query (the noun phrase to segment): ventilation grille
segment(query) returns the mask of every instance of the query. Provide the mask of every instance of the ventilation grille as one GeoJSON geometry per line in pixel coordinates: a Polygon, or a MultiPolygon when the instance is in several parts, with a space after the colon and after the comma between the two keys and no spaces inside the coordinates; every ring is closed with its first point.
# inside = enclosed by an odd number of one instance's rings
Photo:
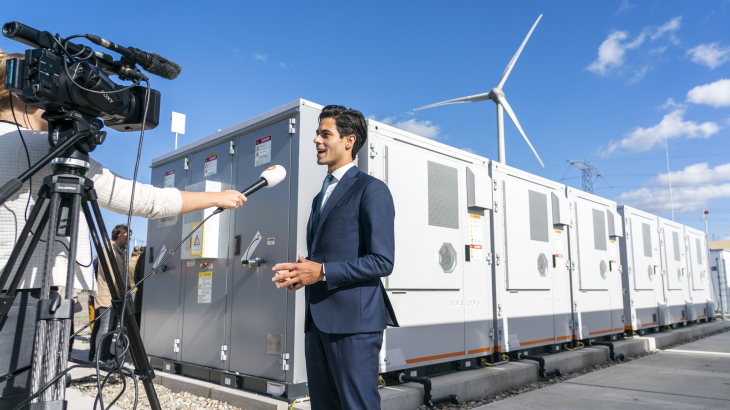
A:
{"type": "Polygon", "coordinates": [[[204,212],[203,210],[199,210],[197,211],[189,212],[183,216],[183,223],[186,224],[191,224],[197,222],[202,222],[204,216],[204,212]]]}
{"type": "Polygon", "coordinates": [[[680,249],[679,234],[676,232],[672,232],[673,239],[674,257],[675,261],[681,261],[680,249]]]}
{"type": "Polygon", "coordinates": [[[650,225],[642,222],[642,231],[644,251],[644,257],[652,257],[651,231],[650,225]]]}
{"type": "Polygon", "coordinates": [[[548,221],[547,195],[529,190],[529,206],[530,228],[530,239],[532,240],[544,242],[549,242],[548,221]]]}
{"type": "Polygon", "coordinates": [[[697,256],[696,258],[698,266],[703,264],[702,259],[702,247],[700,239],[696,238],[696,242],[697,256]]]}
{"type": "Polygon", "coordinates": [[[429,225],[455,229],[459,229],[458,216],[458,174],[457,169],[430,161],[428,163],[428,221],[429,225]]]}
{"type": "Polygon", "coordinates": [[[607,250],[607,242],[605,224],[605,213],[599,210],[593,209],[593,222],[594,244],[595,249],[605,251],[607,250]]]}

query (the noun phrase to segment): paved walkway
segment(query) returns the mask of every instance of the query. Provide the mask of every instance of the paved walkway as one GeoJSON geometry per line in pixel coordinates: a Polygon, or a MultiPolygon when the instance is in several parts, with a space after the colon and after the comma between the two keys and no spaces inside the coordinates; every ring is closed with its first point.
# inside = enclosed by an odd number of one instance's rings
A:
{"type": "Polygon", "coordinates": [[[721,334],[657,353],[641,359],[584,375],[559,384],[536,390],[478,408],[483,410],[506,409],[589,409],[593,410],[610,409],[687,409],[730,408],[730,332],[721,334]]]}

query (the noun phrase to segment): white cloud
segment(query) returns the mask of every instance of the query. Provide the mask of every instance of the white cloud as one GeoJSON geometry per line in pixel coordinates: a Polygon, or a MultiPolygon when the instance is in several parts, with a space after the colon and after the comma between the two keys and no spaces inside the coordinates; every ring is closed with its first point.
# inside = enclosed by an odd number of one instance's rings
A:
{"type": "Polygon", "coordinates": [[[268,57],[268,55],[263,55],[259,53],[254,53],[253,56],[254,60],[261,61],[266,61],[268,57]]]}
{"type": "Polygon", "coordinates": [[[630,0],[622,0],[618,10],[616,13],[617,14],[621,13],[623,11],[628,10],[637,6],[634,4],[632,4],[628,1],[630,0]]]}
{"type": "Polygon", "coordinates": [[[688,138],[707,138],[719,131],[720,126],[713,122],[707,122],[699,124],[693,121],[685,121],[683,117],[685,113],[685,109],[679,108],[665,115],[660,123],[648,128],[638,127],[628,134],[622,140],[615,142],[610,142],[605,152],[606,155],[623,152],[641,152],[653,149],[658,146],[663,146],[665,138],[670,139],[686,136],[688,138]]]}
{"type": "Polygon", "coordinates": [[[661,109],[666,110],[677,108],[683,108],[685,104],[677,103],[676,103],[674,99],[670,97],[671,98],[668,98],[666,102],[657,108],[661,109]]]}
{"type": "Polygon", "coordinates": [[[671,213],[671,205],[673,201],[675,213],[695,212],[705,208],[708,202],[713,199],[730,197],[730,167],[730,163],[710,168],[707,163],[693,164],[680,171],[671,172],[672,193],[671,198],[668,187],[669,178],[667,174],[659,174],[648,181],[659,186],[643,188],[623,193],[618,197],[617,201],[631,205],[648,212],[659,213],[671,213]]]}
{"type": "Polygon", "coordinates": [[[461,148],[461,150],[474,154],[477,154],[476,150],[470,147],[466,147],[468,148],[461,148]]]}
{"type": "Polygon", "coordinates": [[[717,166],[711,169],[707,163],[699,163],[687,167],[680,171],[671,172],[668,174],[660,174],[653,178],[651,181],[663,186],[668,186],[670,180],[669,176],[671,176],[671,182],[673,186],[678,186],[689,185],[687,186],[713,184],[721,182],[730,181],[730,163],[717,166]]]}
{"type": "Polygon", "coordinates": [[[668,33],[670,37],[670,41],[675,44],[678,44],[678,40],[673,33],[680,29],[681,25],[682,16],[674,18],[656,29],[651,35],[651,39],[655,40],[659,38],[668,33]]]}
{"type": "Polygon", "coordinates": [[[730,46],[721,46],[716,41],[715,43],[703,44],[697,46],[687,51],[686,55],[691,56],[692,61],[698,64],[706,66],[713,69],[730,60],[730,46]]]}
{"type": "Polygon", "coordinates": [[[687,95],[687,101],[696,104],[703,104],[710,105],[717,108],[720,107],[730,106],[730,79],[721,79],[717,81],[709,84],[697,86],[690,90],[687,95]]]}
{"type": "Polygon", "coordinates": [[[724,198],[730,198],[730,183],[718,185],[711,185],[692,187],[685,187],[673,188],[672,193],[671,202],[668,188],[664,187],[656,188],[644,188],[622,193],[616,200],[620,203],[630,205],[647,212],[654,213],[669,213],[671,210],[671,203],[673,203],[675,213],[680,213],[695,212],[704,209],[708,202],[713,199],[724,198]]]}
{"type": "Polygon", "coordinates": [[[415,118],[398,122],[392,125],[397,128],[407,131],[426,138],[433,139],[438,138],[441,132],[440,126],[434,124],[428,120],[420,121],[415,118]]]}
{"type": "MultiPolygon", "coordinates": [[[[629,36],[628,31],[615,31],[609,34],[599,47],[597,59],[587,67],[588,70],[603,76],[607,75],[611,71],[619,68],[625,63],[626,50],[633,50],[638,48],[649,38],[653,41],[657,40],[668,34],[670,41],[676,45],[679,41],[674,34],[681,26],[682,17],[680,16],[672,19],[659,27],[644,28],[634,39],[629,41],[629,36]]],[[[633,82],[639,81],[650,67],[647,63],[641,68],[635,71],[633,77],[633,82]]],[[[660,47],[649,50],[649,54],[662,54],[666,47],[660,47]]]]}

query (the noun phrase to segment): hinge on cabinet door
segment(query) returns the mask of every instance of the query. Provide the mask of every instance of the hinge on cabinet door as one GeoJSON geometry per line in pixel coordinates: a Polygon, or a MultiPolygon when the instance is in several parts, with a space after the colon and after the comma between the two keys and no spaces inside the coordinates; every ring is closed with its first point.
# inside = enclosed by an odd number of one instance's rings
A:
{"type": "Polygon", "coordinates": [[[174,339],[174,343],[173,352],[178,353],[180,352],[180,346],[181,340],[179,339],[174,339]]]}
{"type": "Polygon", "coordinates": [[[495,179],[493,181],[494,189],[493,187],[494,191],[497,191],[498,189],[498,181],[499,180],[495,179]]]}
{"type": "Polygon", "coordinates": [[[618,272],[621,273],[622,273],[622,265],[620,264],[618,264],[618,272]]]}
{"type": "Polygon", "coordinates": [[[222,345],[221,348],[220,353],[221,357],[221,361],[226,361],[227,359],[227,345],[222,345]]]}
{"type": "Polygon", "coordinates": [[[369,155],[371,159],[376,157],[377,156],[377,152],[375,148],[375,145],[372,141],[369,145],[370,150],[369,155]]]}
{"type": "Polygon", "coordinates": [[[497,252],[495,255],[495,265],[499,266],[500,262],[500,256],[497,252]]]}
{"type": "Polygon", "coordinates": [[[294,118],[290,118],[289,120],[289,124],[288,133],[291,134],[295,134],[296,130],[295,125],[296,123],[296,119],[294,118]]]}
{"type": "Polygon", "coordinates": [[[494,339],[494,329],[492,329],[494,328],[490,329],[489,333],[489,337],[490,339],[494,339]]]}
{"type": "Polygon", "coordinates": [[[573,261],[571,261],[571,265],[570,268],[573,272],[574,271],[576,267],[576,263],[573,261]]]}
{"type": "Polygon", "coordinates": [[[488,252],[487,255],[487,259],[486,259],[489,265],[493,264],[492,263],[492,256],[493,256],[491,252],[488,252]]]}
{"type": "Polygon", "coordinates": [[[573,320],[570,320],[569,323],[569,327],[572,331],[574,325],[573,322],[573,320]]]}
{"type": "Polygon", "coordinates": [[[570,270],[571,265],[571,261],[570,260],[566,260],[566,269],[569,270],[570,270]]]}
{"type": "MultiPolygon", "coordinates": [[[[501,304],[499,304],[497,306],[498,312],[497,312],[499,317],[500,316],[502,315],[502,311],[501,304]]],[[[500,331],[501,333],[501,330],[500,331]]]]}
{"type": "Polygon", "coordinates": [[[235,153],[235,141],[231,139],[229,149],[229,153],[230,155],[234,155],[235,153]]]}
{"type": "Polygon", "coordinates": [[[622,323],[625,323],[625,315],[622,315],[621,319],[622,323]]]}
{"type": "Polygon", "coordinates": [[[190,160],[189,158],[185,158],[184,161],[184,170],[186,170],[186,171],[190,169],[190,160]]]}
{"type": "Polygon", "coordinates": [[[282,356],[282,358],[280,362],[282,366],[281,369],[284,371],[288,371],[289,369],[289,365],[287,362],[289,359],[289,353],[284,353],[280,356],[282,356]]]}
{"type": "Polygon", "coordinates": [[[500,340],[503,339],[503,327],[499,327],[499,338],[500,340]]]}

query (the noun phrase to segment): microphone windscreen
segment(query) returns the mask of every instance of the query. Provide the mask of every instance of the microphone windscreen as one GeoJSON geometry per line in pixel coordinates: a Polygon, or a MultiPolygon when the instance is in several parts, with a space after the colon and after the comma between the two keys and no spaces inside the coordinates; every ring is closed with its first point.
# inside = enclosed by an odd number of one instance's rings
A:
{"type": "Polygon", "coordinates": [[[270,167],[263,171],[260,177],[261,178],[266,180],[268,188],[272,187],[280,183],[286,176],[286,170],[281,165],[275,165],[270,167]]]}
{"type": "Polygon", "coordinates": [[[174,79],[181,73],[181,67],[176,63],[158,55],[152,52],[147,53],[152,56],[152,61],[148,65],[142,67],[150,73],[170,80],[174,79]]]}

